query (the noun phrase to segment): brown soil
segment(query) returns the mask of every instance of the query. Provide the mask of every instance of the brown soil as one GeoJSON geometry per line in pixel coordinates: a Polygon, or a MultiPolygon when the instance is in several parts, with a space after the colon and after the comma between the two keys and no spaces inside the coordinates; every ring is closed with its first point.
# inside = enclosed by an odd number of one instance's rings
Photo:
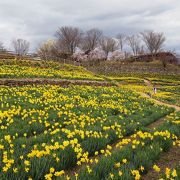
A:
{"type": "Polygon", "coordinates": [[[106,81],[99,81],[81,80],[72,80],[64,79],[60,80],[54,79],[48,79],[32,78],[27,78],[25,79],[0,79],[0,85],[9,86],[16,86],[33,85],[33,84],[40,85],[48,84],[53,85],[57,85],[65,87],[71,85],[82,85],[99,86],[107,86],[107,87],[111,86],[115,86],[115,85],[106,81]]]}
{"type": "MultiPolygon", "coordinates": [[[[180,147],[174,146],[170,149],[171,150],[167,152],[162,154],[161,155],[160,159],[156,162],[153,164],[156,164],[159,168],[160,166],[161,171],[159,172],[161,173],[165,172],[166,167],[173,168],[180,162],[180,147]]],[[[159,179],[159,174],[152,169],[150,169],[146,175],[142,176],[142,180],[155,180],[159,179]]]]}
{"type": "Polygon", "coordinates": [[[147,128],[153,129],[159,126],[159,125],[163,124],[164,120],[166,116],[164,117],[163,117],[156,121],[147,126],[147,128]]]}
{"type": "MultiPolygon", "coordinates": [[[[147,94],[145,93],[140,93],[141,95],[142,96],[150,99],[154,101],[156,104],[163,105],[174,108],[176,111],[180,111],[180,107],[175,105],[166,103],[158,100],[154,99],[147,94]]],[[[153,87],[152,83],[150,83],[152,82],[146,79],[144,79],[144,84],[145,82],[146,86],[151,87],[153,87]]]]}
{"type": "MultiPolygon", "coordinates": [[[[165,172],[166,167],[173,168],[180,162],[180,147],[174,146],[168,152],[161,154],[161,155],[160,159],[156,162],[154,163],[161,169],[161,173],[165,172]]],[[[155,180],[159,179],[159,174],[156,172],[151,168],[146,175],[145,175],[140,179],[145,180],[155,180]]],[[[156,104],[163,105],[170,107],[173,107],[176,111],[180,111],[180,107],[178,106],[165,103],[152,98],[148,95],[144,93],[141,93],[142,96],[149,98],[155,102],[156,104]]],[[[158,126],[158,125],[163,123],[163,118],[158,121],[150,125],[150,128],[154,128],[158,126]]],[[[148,86],[152,86],[151,82],[148,80],[144,80],[145,84],[148,86]]]]}
{"type": "Polygon", "coordinates": [[[148,95],[144,93],[140,93],[141,95],[142,96],[150,99],[156,103],[157,104],[167,106],[175,109],[176,111],[180,111],[180,107],[175,105],[170,104],[163,102],[162,102],[158,100],[154,99],[148,95]]]}

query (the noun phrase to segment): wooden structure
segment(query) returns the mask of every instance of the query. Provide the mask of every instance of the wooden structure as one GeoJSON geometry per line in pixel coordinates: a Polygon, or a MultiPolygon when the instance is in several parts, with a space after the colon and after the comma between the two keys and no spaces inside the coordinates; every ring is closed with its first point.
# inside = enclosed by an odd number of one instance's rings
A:
{"type": "Polygon", "coordinates": [[[177,63],[178,61],[178,59],[174,53],[170,52],[157,52],[159,53],[151,54],[146,54],[134,56],[132,58],[134,61],[147,62],[153,61],[154,59],[157,60],[165,61],[169,63],[177,63]]]}

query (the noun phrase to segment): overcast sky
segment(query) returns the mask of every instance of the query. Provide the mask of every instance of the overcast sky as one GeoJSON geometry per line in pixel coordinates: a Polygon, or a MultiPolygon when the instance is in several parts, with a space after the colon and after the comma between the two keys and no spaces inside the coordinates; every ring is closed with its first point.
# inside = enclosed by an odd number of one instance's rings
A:
{"type": "Polygon", "coordinates": [[[31,51],[35,50],[40,43],[48,39],[54,38],[55,31],[61,26],[77,26],[85,30],[95,27],[103,30],[104,34],[114,36],[118,33],[132,34],[141,31],[150,29],[164,32],[167,38],[166,45],[166,49],[175,49],[180,52],[180,0],[0,0],[0,39],[6,46],[10,47],[11,40],[15,38],[24,38],[30,41],[31,45],[31,51]]]}

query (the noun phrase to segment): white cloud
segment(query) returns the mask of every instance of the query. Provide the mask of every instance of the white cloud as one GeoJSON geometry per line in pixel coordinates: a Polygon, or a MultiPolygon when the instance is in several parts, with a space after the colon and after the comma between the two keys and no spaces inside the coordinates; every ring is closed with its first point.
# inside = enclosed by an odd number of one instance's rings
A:
{"type": "Polygon", "coordinates": [[[44,0],[0,0],[0,38],[8,47],[11,39],[18,37],[25,38],[30,41],[31,41],[32,49],[35,49],[41,41],[51,38],[53,38],[55,32],[58,26],[68,25],[77,26],[86,29],[93,27],[97,27],[103,30],[108,35],[114,35],[119,32],[123,32],[129,34],[135,33],[147,29],[152,29],[158,31],[162,31],[166,34],[167,38],[166,48],[178,49],[178,45],[180,41],[179,31],[180,27],[180,0],[158,0],[154,1],[150,0],[97,0],[44,0]]]}

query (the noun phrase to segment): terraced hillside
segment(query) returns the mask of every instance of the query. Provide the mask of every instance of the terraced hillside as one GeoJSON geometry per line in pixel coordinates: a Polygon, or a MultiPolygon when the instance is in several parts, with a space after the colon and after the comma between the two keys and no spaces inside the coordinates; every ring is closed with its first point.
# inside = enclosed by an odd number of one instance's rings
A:
{"type": "Polygon", "coordinates": [[[0,64],[0,78],[27,78],[36,78],[57,79],[73,79],[96,80],[102,80],[102,78],[100,78],[95,75],[89,71],[85,70],[83,67],[79,67],[71,65],[59,63],[51,61],[41,61],[15,60],[6,60],[2,61],[1,59],[0,64]]]}
{"type": "Polygon", "coordinates": [[[0,179],[4,180],[45,179],[81,179],[79,180],[95,179],[99,180],[106,179],[135,180],[142,179],[148,180],[155,179],[180,179],[180,162],[180,131],[179,82],[178,77],[171,76],[157,76],[143,77],[143,75],[134,77],[130,76],[111,76],[111,77],[93,74],[81,67],[50,62],[16,61],[1,61],[0,72],[0,129],[0,179]],[[155,86],[157,88],[157,92],[152,91],[155,86]],[[61,82],[66,80],[66,84],[61,82]]]}

